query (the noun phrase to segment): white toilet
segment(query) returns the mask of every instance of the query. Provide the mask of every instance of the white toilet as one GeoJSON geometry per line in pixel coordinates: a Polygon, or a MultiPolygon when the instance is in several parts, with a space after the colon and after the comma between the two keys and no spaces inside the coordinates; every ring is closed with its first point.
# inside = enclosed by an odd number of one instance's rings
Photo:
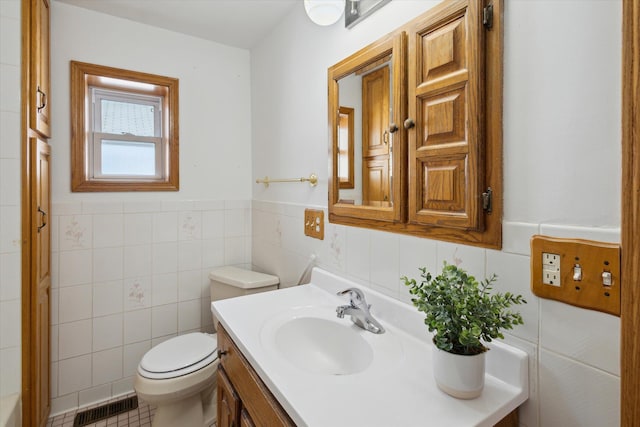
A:
{"type": "MultiPolygon", "coordinates": [[[[157,407],[153,421],[153,427],[177,426],[186,427],[198,427],[211,425],[216,417],[216,371],[218,366],[217,335],[197,332],[178,336],[163,342],[154,347],[145,354],[140,362],[134,383],[134,387],[139,398],[157,407]]],[[[212,301],[277,289],[279,280],[276,276],[255,272],[234,267],[228,266],[213,270],[210,274],[210,291],[212,301]]]]}

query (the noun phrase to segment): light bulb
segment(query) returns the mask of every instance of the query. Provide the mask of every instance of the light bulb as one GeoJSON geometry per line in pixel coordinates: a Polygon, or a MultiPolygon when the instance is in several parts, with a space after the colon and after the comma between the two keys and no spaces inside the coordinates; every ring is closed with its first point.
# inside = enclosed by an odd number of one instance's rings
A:
{"type": "Polygon", "coordinates": [[[304,0],[304,7],[309,18],[318,25],[325,26],[331,25],[337,22],[343,14],[345,7],[345,0],[304,0]]]}

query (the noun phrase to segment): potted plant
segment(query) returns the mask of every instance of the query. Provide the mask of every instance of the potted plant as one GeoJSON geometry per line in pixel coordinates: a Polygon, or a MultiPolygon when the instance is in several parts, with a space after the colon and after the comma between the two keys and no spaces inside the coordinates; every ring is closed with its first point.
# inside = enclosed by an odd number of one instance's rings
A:
{"type": "Polygon", "coordinates": [[[436,331],[433,340],[436,349],[433,354],[434,377],[439,388],[452,396],[465,399],[471,399],[480,395],[484,385],[484,369],[485,353],[488,349],[483,342],[490,342],[496,338],[504,338],[501,331],[523,323],[521,315],[508,309],[512,305],[526,303],[522,296],[509,293],[498,293],[490,294],[491,286],[498,278],[495,274],[479,283],[475,278],[462,269],[445,262],[441,274],[434,277],[424,268],[420,268],[422,280],[418,284],[415,279],[410,279],[405,276],[401,278],[410,289],[413,305],[426,314],[424,322],[430,332],[436,331]]]}

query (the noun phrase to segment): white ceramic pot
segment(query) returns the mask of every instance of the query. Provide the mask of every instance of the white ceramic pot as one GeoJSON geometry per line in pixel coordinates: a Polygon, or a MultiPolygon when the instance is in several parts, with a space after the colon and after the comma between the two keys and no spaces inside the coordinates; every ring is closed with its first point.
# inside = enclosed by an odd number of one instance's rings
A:
{"type": "Polygon", "coordinates": [[[464,399],[472,399],[478,397],[481,393],[484,386],[485,366],[485,352],[475,355],[459,355],[440,350],[434,344],[433,361],[433,370],[435,379],[439,388],[446,393],[454,397],[464,399]]]}

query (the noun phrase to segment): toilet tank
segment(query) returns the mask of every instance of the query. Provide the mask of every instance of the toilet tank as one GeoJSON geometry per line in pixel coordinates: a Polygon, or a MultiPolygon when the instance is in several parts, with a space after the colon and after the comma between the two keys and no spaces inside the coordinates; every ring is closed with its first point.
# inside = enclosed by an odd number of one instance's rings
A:
{"type": "Polygon", "coordinates": [[[210,272],[209,276],[210,280],[210,290],[211,300],[215,301],[240,296],[277,289],[280,279],[276,276],[230,266],[217,268],[210,272]]]}

